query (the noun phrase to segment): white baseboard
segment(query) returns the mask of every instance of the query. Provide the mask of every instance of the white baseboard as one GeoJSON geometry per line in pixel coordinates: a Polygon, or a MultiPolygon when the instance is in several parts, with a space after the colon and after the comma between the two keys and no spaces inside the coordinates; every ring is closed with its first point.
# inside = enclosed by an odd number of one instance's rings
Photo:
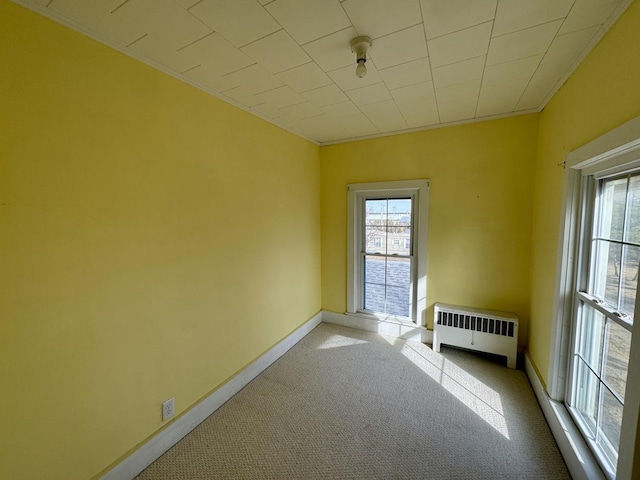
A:
{"type": "Polygon", "coordinates": [[[322,322],[323,314],[320,312],[245,368],[227,382],[170,424],[129,456],[104,475],[100,480],[131,480],[168,450],[233,396],[285,353],[322,322]]]}
{"type": "Polygon", "coordinates": [[[424,343],[433,343],[433,331],[425,329],[426,327],[407,322],[403,322],[392,318],[381,318],[374,316],[355,314],[344,314],[327,311],[322,311],[322,321],[325,322],[368,331],[373,332],[406,340],[424,343]]]}
{"type": "Polygon", "coordinates": [[[529,355],[525,351],[525,370],[544,415],[571,475],[574,480],[604,480],[606,477],[597,462],[578,430],[565,407],[562,403],[552,400],[547,394],[534,368],[529,355]]]}

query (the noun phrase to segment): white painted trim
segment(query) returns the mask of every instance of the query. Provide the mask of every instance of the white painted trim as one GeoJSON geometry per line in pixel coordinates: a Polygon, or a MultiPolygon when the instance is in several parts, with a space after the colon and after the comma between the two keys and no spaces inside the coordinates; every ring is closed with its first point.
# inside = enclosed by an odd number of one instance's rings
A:
{"type": "Polygon", "coordinates": [[[563,403],[552,400],[547,394],[534,368],[528,353],[525,351],[525,370],[544,415],[567,466],[571,475],[574,480],[605,480],[605,476],[600,468],[598,463],[574,423],[563,403]]]}
{"type": "Polygon", "coordinates": [[[319,312],[292,333],[238,373],[231,379],[189,410],[167,426],[121,462],[100,478],[103,480],[131,480],[173,446],[273,363],[322,322],[323,313],[319,312]]]}
{"type": "Polygon", "coordinates": [[[415,264],[411,279],[416,282],[412,285],[411,317],[415,317],[416,323],[421,326],[426,326],[427,261],[428,216],[429,206],[430,180],[426,179],[408,180],[348,184],[347,207],[347,313],[359,313],[362,309],[362,275],[360,258],[363,232],[360,228],[364,213],[364,199],[370,195],[404,195],[411,196],[413,208],[413,239],[415,264]]]}
{"type": "Polygon", "coordinates": [[[343,314],[329,311],[322,311],[322,322],[334,324],[381,334],[410,341],[414,341],[431,344],[433,341],[433,331],[427,330],[425,326],[420,326],[408,321],[402,321],[395,317],[391,316],[368,315],[357,313],[354,314],[350,313],[343,314]]]}

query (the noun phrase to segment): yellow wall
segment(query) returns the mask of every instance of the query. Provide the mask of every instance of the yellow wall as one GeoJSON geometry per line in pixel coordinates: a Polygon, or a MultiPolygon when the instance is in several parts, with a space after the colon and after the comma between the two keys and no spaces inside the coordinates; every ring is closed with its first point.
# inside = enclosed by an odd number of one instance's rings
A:
{"type": "Polygon", "coordinates": [[[529,272],[533,183],[537,128],[537,114],[324,147],[320,151],[322,179],[322,309],[344,313],[346,306],[346,230],[347,183],[426,178],[431,179],[429,215],[427,307],[428,325],[432,325],[432,306],[436,301],[516,312],[522,320],[520,342],[526,342],[526,326],[529,313],[529,272]]]}
{"type": "Polygon", "coordinates": [[[534,363],[546,382],[548,373],[557,261],[562,193],[563,169],[557,165],[563,162],[567,153],[600,136],[640,114],[640,7],[640,3],[634,2],[558,92],[540,115],[539,138],[535,185],[532,269],[532,310],[528,349],[534,363]]]}
{"type": "Polygon", "coordinates": [[[97,474],[161,428],[160,403],[173,395],[180,414],[320,310],[320,176],[318,147],[53,22],[6,1],[0,0],[0,411],[0,479],[86,479],[97,474]]]}
{"type": "Polygon", "coordinates": [[[437,301],[513,311],[522,319],[520,338],[546,381],[551,333],[563,170],[557,166],[568,152],[640,114],[640,5],[635,2],[547,106],[544,113],[319,148],[178,81],[5,0],[0,0],[0,349],[0,478],[87,478],[98,474],[160,429],[160,402],[174,395],[179,415],[321,309],[344,313],[346,301],[346,187],[347,183],[430,178],[427,305],[437,301]]]}

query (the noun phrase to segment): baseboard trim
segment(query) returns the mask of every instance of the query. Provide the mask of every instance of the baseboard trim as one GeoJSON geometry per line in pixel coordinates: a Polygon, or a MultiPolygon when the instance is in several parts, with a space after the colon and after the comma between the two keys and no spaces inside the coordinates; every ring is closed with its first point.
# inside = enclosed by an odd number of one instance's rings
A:
{"type": "Polygon", "coordinates": [[[303,338],[323,321],[323,313],[319,312],[292,333],[238,373],[231,379],[166,427],[126,458],[101,477],[101,480],[131,480],[157,459],[220,407],[303,338]]]}
{"type": "Polygon", "coordinates": [[[403,339],[405,340],[431,344],[433,341],[433,331],[427,330],[424,326],[420,326],[391,319],[384,319],[374,316],[355,314],[344,314],[322,310],[322,322],[330,323],[363,330],[403,339]]]}
{"type": "Polygon", "coordinates": [[[562,403],[552,400],[545,390],[536,372],[528,352],[524,352],[525,370],[544,415],[571,475],[574,480],[604,480],[606,477],[597,462],[578,430],[565,407],[562,403]]]}

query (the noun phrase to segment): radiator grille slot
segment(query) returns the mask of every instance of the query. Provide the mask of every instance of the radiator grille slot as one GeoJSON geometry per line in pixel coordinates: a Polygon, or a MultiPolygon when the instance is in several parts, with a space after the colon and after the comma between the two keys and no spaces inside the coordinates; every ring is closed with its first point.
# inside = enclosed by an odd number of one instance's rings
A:
{"type": "Polygon", "coordinates": [[[514,337],[515,322],[511,321],[495,319],[490,317],[473,315],[456,313],[444,311],[438,311],[437,324],[452,327],[510,337],[514,337]]]}

